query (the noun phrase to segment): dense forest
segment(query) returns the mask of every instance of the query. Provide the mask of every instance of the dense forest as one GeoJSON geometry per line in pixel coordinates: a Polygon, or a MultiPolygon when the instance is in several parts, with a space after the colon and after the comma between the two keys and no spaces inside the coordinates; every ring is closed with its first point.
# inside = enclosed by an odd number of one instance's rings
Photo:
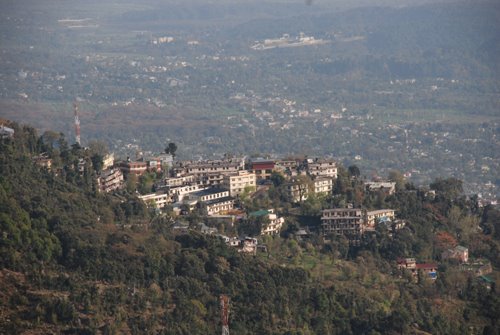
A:
{"type": "MultiPolygon", "coordinates": [[[[360,189],[356,168],[341,169],[330,203],[350,201],[367,205],[374,204],[396,209],[400,218],[407,220],[407,227],[393,234],[380,228],[358,247],[350,247],[340,237],[327,243],[318,236],[306,241],[297,240],[293,234],[320,202],[309,201],[298,209],[305,215],[289,216],[289,225],[282,235],[263,239],[269,251],[255,256],[240,254],[216,237],[205,236],[193,230],[188,233],[175,233],[170,229],[175,217],[155,216],[134,195],[125,190],[113,195],[100,194],[96,190],[95,179],[99,164],[98,154],[77,145],[69,146],[62,134],[47,132],[40,137],[32,127],[11,123],[16,136],[0,141],[0,333],[19,334],[29,330],[31,334],[61,333],[66,334],[214,334],[220,331],[218,295],[227,294],[230,298],[230,329],[234,334],[499,334],[500,296],[494,284],[488,289],[473,275],[458,270],[458,265],[452,262],[440,262],[438,278],[433,281],[399,272],[395,260],[399,257],[414,257],[422,261],[438,261],[441,249],[457,243],[469,247],[471,257],[490,259],[495,271],[491,276],[497,279],[500,262],[500,212],[493,207],[479,208],[476,199],[463,196],[461,181],[452,178],[435,180],[429,187],[437,192],[433,199],[426,196],[426,190],[414,187],[396,175],[398,189],[396,195],[366,194],[360,189]],[[32,158],[46,152],[56,163],[50,171],[35,164],[32,158]]],[[[262,199],[255,199],[254,204],[279,200],[279,192],[273,188],[262,199]]]]}

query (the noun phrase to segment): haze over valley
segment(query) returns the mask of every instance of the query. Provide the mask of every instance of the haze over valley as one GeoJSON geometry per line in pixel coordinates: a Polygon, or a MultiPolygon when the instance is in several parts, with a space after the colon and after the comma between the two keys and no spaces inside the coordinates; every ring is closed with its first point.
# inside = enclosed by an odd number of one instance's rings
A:
{"type": "Polygon", "coordinates": [[[24,1],[5,1],[1,6],[0,117],[31,124],[42,130],[51,129],[73,134],[73,100],[79,100],[83,144],[94,139],[105,140],[112,150],[124,157],[159,151],[171,140],[178,144],[180,158],[221,157],[226,153],[264,156],[325,155],[362,167],[368,177],[395,169],[404,173],[417,184],[426,183],[439,176],[453,176],[464,180],[467,193],[480,193],[486,197],[498,195],[500,152],[498,136],[499,106],[499,5],[493,1],[466,2],[394,1],[369,2],[289,1],[228,1],[224,2],[184,1],[24,1]]]}

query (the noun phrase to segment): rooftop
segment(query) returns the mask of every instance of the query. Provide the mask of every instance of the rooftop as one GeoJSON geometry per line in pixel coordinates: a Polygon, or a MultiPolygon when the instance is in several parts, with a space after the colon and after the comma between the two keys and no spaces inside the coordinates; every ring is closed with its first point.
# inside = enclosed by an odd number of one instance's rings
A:
{"type": "Polygon", "coordinates": [[[210,188],[202,190],[201,190],[193,193],[194,196],[203,196],[216,194],[224,192],[229,192],[228,190],[219,188],[210,188]]]}
{"type": "Polygon", "coordinates": [[[228,196],[229,197],[225,197],[214,199],[209,200],[207,201],[202,202],[207,205],[211,205],[219,203],[221,203],[229,201],[233,201],[235,198],[228,196]]]}

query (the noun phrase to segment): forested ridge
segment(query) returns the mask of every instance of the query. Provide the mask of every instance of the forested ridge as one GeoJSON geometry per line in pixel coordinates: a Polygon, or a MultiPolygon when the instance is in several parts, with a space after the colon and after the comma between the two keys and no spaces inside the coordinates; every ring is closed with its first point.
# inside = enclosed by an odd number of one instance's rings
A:
{"type": "Polygon", "coordinates": [[[222,240],[192,231],[186,234],[172,233],[170,217],[155,217],[135,196],[124,191],[115,195],[99,194],[96,189],[97,160],[94,153],[77,145],[69,146],[63,136],[38,135],[33,128],[12,123],[14,138],[0,140],[0,334],[120,334],[213,334],[220,333],[219,294],[230,296],[230,330],[237,334],[499,334],[500,301],[495,284],[488,290],[476,277],[460,271],[454,262],[440,262],[438,278],[433,282],[420,277],[415,281],[409,274],[399,272],[395,260],[399,257],[414,257],[422,261],[437,261],[446,233],[453,240],[468,247],[472,257],[489,259],[495,271],[500,265],[500,214],[494,207],[478,208],[476,200],[461,195],[461,181],[452,178],[436,180],[432,186],[437,196],[430,200],[423,189],[401,182],[394,196],[364,196],[355,178],[350,178],[347,169],[342,170],[336,185],[337,201],[372,202],[387,208],[395,208],[401,218],[408,221],[407,227],[391,235],[382,229],[364,240],[359,248],[346,249],[345,241],[335,240],[327,245],[318,239],[306,242],[296,241],[293,232],[301,220],[292,223],[283,235],[264,239],[270,250],[268,254],[242,255],[224,244],[222,240]],[[36,165],[32,158],[46,152],[56,163],[51,171],[36,165]],[[83,172],[77,170],[78,162],[84,162],[83,172]]]}

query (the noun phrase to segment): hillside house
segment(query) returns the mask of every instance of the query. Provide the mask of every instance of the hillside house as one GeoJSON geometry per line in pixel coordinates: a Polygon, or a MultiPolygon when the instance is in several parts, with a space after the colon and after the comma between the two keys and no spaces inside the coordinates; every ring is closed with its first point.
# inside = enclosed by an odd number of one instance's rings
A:
{"type": "Polygon", "coordinates": [[[121,188],[124,184],[124,177],[122,171],[119,169],[108,169],[101,171],[97,180],[100,193],[101,192],[108,193],[116,190],[121,188]]]}
{"type": "Polygon", "coordinates": [[[223,178],[222,187],[228,189],[231,197],[236,197],[243,193],[247,187],[248,188],[255,191],[256,187],[256,174],[245,170],[241,170],[236,173],[228,175],[224,175],[223,178]]]}
{"type": "Polygon", "coordinates": [[[416,270],[423,274],[425,278],[433,280],[437,279],[437,273],[438,265],[435,263],[417,263],[416,266],[416,270]]]}
{"type": "Polygon", "coordinates": [[[194,184],[196,184],[195,181],[195,177],[193,176],[186,176],[182,177],[174,177],[166,178],[162,180],[159,182],[155,183],[154,187],[158,190],[163,189],[168,189],[177,187],[182,186],[190,186],[194,184]]]}
{"type": "Polygon", "coordinates": [[[423,274],[425,278],[433,280],[437,279],[437,273],[438,265],[434,263],[417,263],[414,258],[398,258],[397,261],[398,268],[401,270],[408,270],[416,280],[419,273],[423,274]]]}
{"type": "Polygon", "coordinates": [[[275,162],[271,160],[255,160],[250,163],[250,167],[253,172],[256,176],[257,181],[265,180],[269,180],[271,176],[271,175],[275,168],[275,162]]]}
{"type": "Polygon", "coordinates": [[[172,199],[169,194],[162,192],[158,192],[156,193],[152,193],[144,195],[140,195],[139,198],[140,199],[144,202],[145,202],[148,207],[153,207],[158,209],[162,209],[164,207],[168,204],[172,203],[172,199]]]}
{"type": "Polygon", "coordinates": [[[199,202],[199,206],[204,209],[205,209],[208,215],[215,215],[222,214],[226,213],[230,211],[234,208],[234,198],[229,196],[225,197],[220,198],[204,201],[200,203],[199,202]]]}
{"type": "Polygon", "coordinates": [[[189,197],[190,194],[198,192],[204,190],[208,189],[207,187],[196,184],[188,184],[186,185],[167,188],[167,193],[171,196],[173,201],[176,202],[180,202],[184,201],[184,199],[189,197]]]}
{"type": "Polygon", "coordinates": [[[310,185],[306,182],[300,179],[296,178],[292,178],[291,180],[285,183],[285,189],[289,198],[293,202],[299,202],[307,200],[310,190],[310,185]]]}
{"type": "Polygon", "coordinates": [[[112,168],[114,164],[114,154],[108,154],[103,157],[103,164],[102,169],[105,170],[112,168]]]}
{"type": "Polygon", "coordinates": [[[216,188],[209,188],[188,194],[184,200],[184,202],[189,201],[193,201],[197,203],[199,207],[205,209],[208,215],[214,215],[230,211],[234,208],[234,198],[229,196],[229,191],[224,189],[216,188]]]}
{"type": "Polygon", "coordinates": [[[489,273],[493,272],[492,266],[490,261],[485,259],[478,259],[470,262],[464,263],[463,262],[460,266],[461,271],[464,271],[472,273],[476,276],[480,276],[489,274],[489,273]]]}
{"type": "Polygon", "coordinates": [[[455,248],[449,249],[444,251],[441,255],[442,260],[449,260],[451,259],[459,261],[461,263],[467,263],[469,254],[468,253],[468,248],[461,246],[456,246],[455,248]]]}
{"type": "Polygon", "coordinates": [[[233,174],[244,169],[244,163],[243,159],[227,159],[225,160],[190,161],[184,161],[175,163],[173,169],[174,176],[178,177],[183,176],[191,175],[200,180],[205,180],[205,184],[214,185],[220,184],[222,181],[222,176],[226,174],[233,174]]]}
{"type": "Polygon", "coordinates": [[[49,158],[47,153],[43,153],[39,155],[34,157],[33,160],[35,163],[37,165],[50,171],[52,167],[52,162],[53,162],[51,158],[49,158]]]}
{"type": "Polygon", "coordinates": [[[323,159],[316,158],[316,159],[307,161],[307,170],[309,175],[318,177],[321,176],[336,179],[338,174],[338,169],[335,161],[331,160],[323,159]]]}
{"type": "Polygon", "coordinates": [[[328,195],[332,193],[333,187],[333,179],[332,177],[322,176],[318,176],[320,177],[316,177],[313,181],[314,185],[314,193],[317,194],[324,195],[328,195]]]}
{"type": "Polygon", "coordinates": [[[3,125],[0,125],[0,139],[9,139],[13,138],[15,133],[14,129],[7,127],[3,125]]]}
{"type": "Polygon", "coordinates": [[[262,210],[250,213],[249,216],[252,217],[262,217],[266,218],[268,222],[262,225],[260,235],[276,235],[280,233],[282,228],[285,221],[283,217],[279,217],[274,213],[274,209],[267,210],[262,210]]]}
{"type": "Polygon", "coordinates": [[[255,255],[256,253],[258,244],[257,239],[249,237],[245,237],[241,244],[242,246],[243,247],[239,250],[237,251],[241,252],[255,255]]]}
{"type": "Polygon", "coordinates": [[[298,169],[299,163],[295,160],[279,160],[275,162],[275,170],[280,172],[285,175],[290,176],[296,175],[297,167],[298,169]]]}
{"type": "Polygon", "coordinates": [[[390,222],[394,221],[395,217],[395,210],[391,209],[382,209],[378,210],[368,211],[366,213],[366,223],[367,227],[374,228],[375,228],[376,223],[381,222],[390,222]]]}
{"type": "Polygon", "coordinates": [[[336,208],[332,209],[327,209],[323,210],[321,220],[321,226],[323,235],[335,234],[347,236],[351,244],[356,245],[360,244],[361,236],[368,231],[374,231],[376,224],[382,219],[386,225],[388,220],[390,221],[394,219],[395,215],[395,211],[391,209],[386,209],[369,211],[359,208],[336,208]]]}
{"type": "Polygon", "coordinates": [[[364,226],[365,218],[363,210],[359,208],[336,208],[332,209],[326,209],[322,211],[321,224],[321,228],[323,235],[328,235],[332,234],[339,235],[344,235],[349,241],[350,245],[359,245],[361,241],[361,237],[364,231],[364,226]]]}
{"type": "Polygon", "coordinates": [[[121,170],[124,175],[127,175],[131,173],[136,175],[140,175],[144,174],[147,170],[149,165],[145,162],[139,161],[133,161],[135,162],[129,161],[124,161],[119,164],[120,171],[121,170]]]}
{"type": "Polygon", "coordinates": [[[393,195],[396,191],[396,183],[394,182],[390,182],[386,181],[382,182],[376,181],[372,181],[368,182],[365,182],[365,186],[367,191],[372,192],[376,192],[380,191],[388,195],[393,195]]]}

